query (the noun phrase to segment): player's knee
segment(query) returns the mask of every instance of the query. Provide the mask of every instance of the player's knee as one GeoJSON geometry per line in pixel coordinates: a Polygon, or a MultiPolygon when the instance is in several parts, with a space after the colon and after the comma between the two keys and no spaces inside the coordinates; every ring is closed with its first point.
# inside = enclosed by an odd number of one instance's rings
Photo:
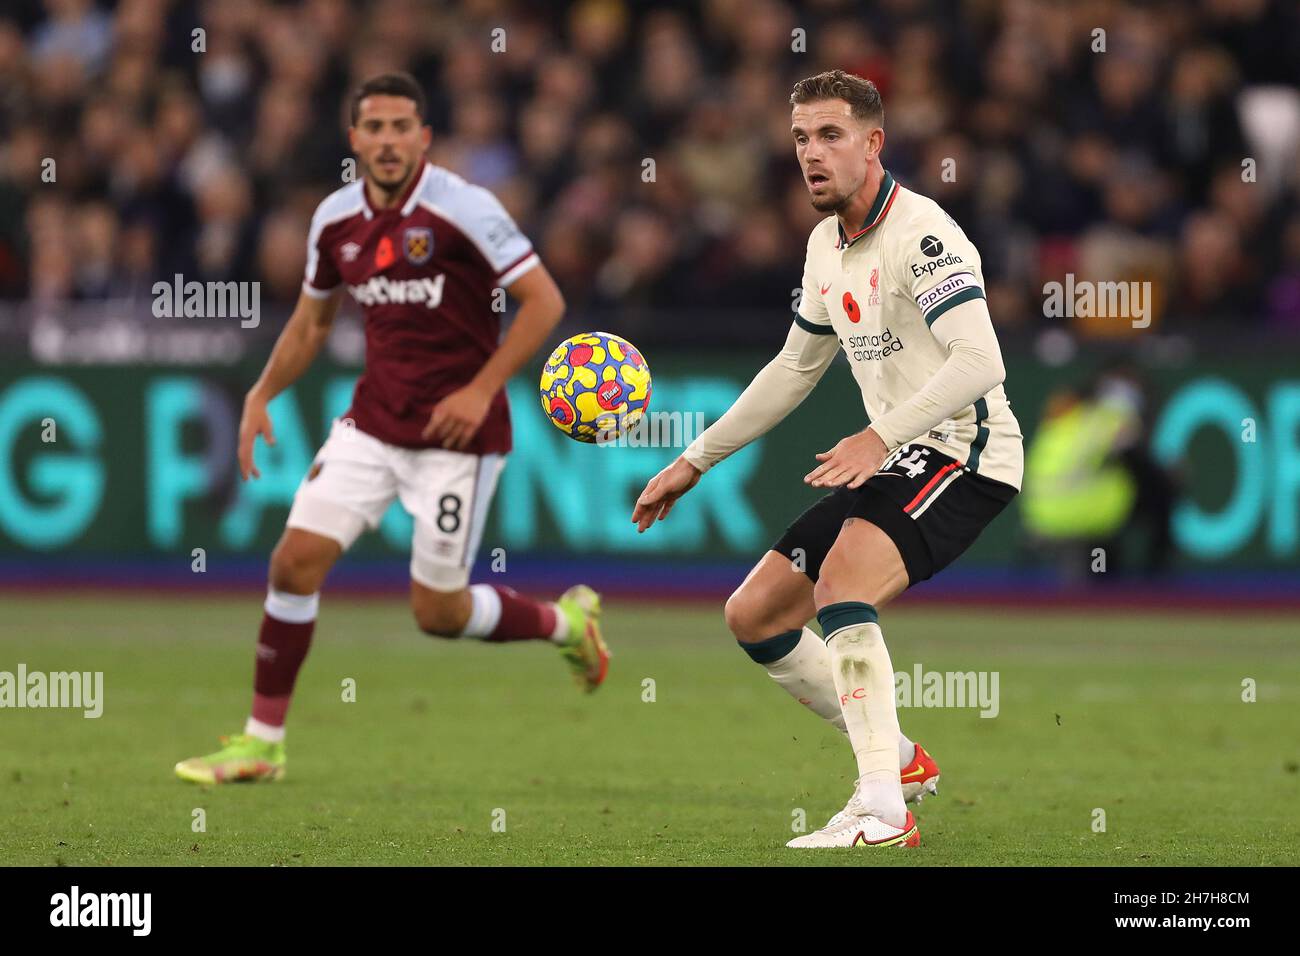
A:
{"type": "Polygon", "coordinates": [[[868,572],[854,565],[853,559],[846,554],[837,554],[834,548],[822,566],[819,577],[814,586],[813,595],[815,605],[819,610],[829,605],[849,601],[863,602],[880,607],[907,586],[906,575],[868,572]]]}
{"type": "Polygon", "coordinates": [[[309,594],[320,590],[329,563],[320,561],[320,556],[290,539],[281,540],[272,553],[269,578],[271,587],[277,590],[298,594],[309,594]]]}
{"type": "Polygon", "coordinates": [[[465,627],[467,616],[463,603],[465,592],[440,592],[428,591],[412,598],[412,612],[418,627],[422,632],[431,636],[446,638],[456,638],[465,627]]]}
{"type": "Polygon", "coordinates": [[[773,628],[768,620],[768,616],[753,592],[742,586],[729,597],[724,607],[724,618],[730,631],[740,642],[756,642],[772,636],[773,628]]]}
{"type": "Polygon", "coordinates": [[[838,602],[851,599],[846,597],[843,585],[844,576],[830,556],[823,564],[818,580],[814,584],[813,594],[815,606],[819,609],[838,602]]]}

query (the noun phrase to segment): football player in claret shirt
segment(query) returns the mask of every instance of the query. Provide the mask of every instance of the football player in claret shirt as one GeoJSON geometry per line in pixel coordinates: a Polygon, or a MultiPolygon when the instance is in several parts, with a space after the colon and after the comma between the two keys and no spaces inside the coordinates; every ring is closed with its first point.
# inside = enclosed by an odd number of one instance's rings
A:
{"type": "Polygon", "coordinates": [[[1022,435],[1002,385],[1005,371],[985,296],[979,253],[957,224],[933,201],[900,185],[880,163],[885,140],[883,103],[873,82],[832,70],[796,83],[792,96],[792,137],[813,207],[829,215],[810,233],[799,307],[783,350],[758,375],[728,411],[646,486],[631,517],[642,532],[666,515],[710,467],[776,425],[806,397],[841,350],[859,387],[869,424],[822,454],[804,482],[833,490],[793,522],[727,602],[725,618],[744,651],[800,702],[847,734],[857,763],[858,780],[850,801],[821,830],[790,840],[790,848],[917,846],[920,832],[906,804],[938,791],[939,768],[931,756],[901,733],[895,703],[894,673],[876,609],[953,562],[1018,493],[1023,471],[1022,435]],[[804,625],[816,615],[825,641],[804,625]]]}
{"type": "Polygon", "coordinates": [[[310,646],[322,585],[331,567],[364,530],[374,528],[395,499],[413,516],[410,598],[415,621],[429,635],[500,642],[538,640],[555,642],[579,684],[592,691],[605,679],[609,658],[598,628],[599,597],[579,584],[553,603],[533,601],[503,586],[467,583],[499,473],[512,444],[505,383],[540,347],[563,316],[564,299],[530,244],[492,193],[426,161],[432,131],[424,123],[424,95],[417,82],[407,74],[386,74],[364,83],[354,95],[349,138],[363,176],[323,200],[310,225],[303,292],[260,377],[245,397],[237,454],[243,479],[259,477],[253,451],[256,437],[275,444],[268,403],[303,374],[325,342],[344,294],[351,294],[364,311],[366,362],[348,411],[338,419],[296,492],[285,530],[271,557],[268,588],[257,646],[252,710],[242,734],[224,740],[223,750],[176,764],[178,777],[200,783],[281,778],[285,767],[285,719],[297,675],[310,646]],[[504,287],[520,306],[504,339],[492,299],[504,287]]]}

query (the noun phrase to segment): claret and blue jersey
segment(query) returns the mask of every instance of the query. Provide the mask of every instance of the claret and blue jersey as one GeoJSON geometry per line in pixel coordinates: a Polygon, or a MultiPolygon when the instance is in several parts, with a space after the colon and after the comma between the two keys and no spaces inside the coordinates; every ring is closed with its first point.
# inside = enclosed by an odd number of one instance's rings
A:
{"type": "MultiPolygon", "coordinates": [[[[319,205],[310,228],[304,292],[322,298],[345,286],[364,311],[367,362],[347,414],[358,429],[392,445],[414,448],[435,446],[420,436],[435,402],[471,381],[498,346],[501,313],[493,308],[493,296],[540,263],[530,243],[492,193],[428,162],[397,203],[389,209],[374,209],[360,180],[335,191],[319,205]]],[[[509,410],[504,390],[495,396],[486,419],[466,451],[474,454],[507,453],[511,446],[509,410]]]]}

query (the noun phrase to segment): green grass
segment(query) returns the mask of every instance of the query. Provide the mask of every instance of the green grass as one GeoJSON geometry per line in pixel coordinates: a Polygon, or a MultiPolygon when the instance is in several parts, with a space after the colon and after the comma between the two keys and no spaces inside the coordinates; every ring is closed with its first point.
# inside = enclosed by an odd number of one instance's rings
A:
{"type": "Polygon", "coordinates": [[[999,671],[1001,713],[982,720],[974,709],[903,709],[901,723],[942,765],[941,797],[921,804],[922,848],[918,852],[798,852],[783,849],[797,807],[816,828],[847,799],[855,770],[844,738],[791,701],[723,632],[720,609],[617,604],[608,609],[606,631],[616,654],[608,684],[590,698],[577,693],[552,647],[442,642],[416,635],[404,603],[328,599],[290,716],[289,773],[283,784],[200,789],[172,778],[176,760],[216,748],[215,735],[239,731],[248,705],[259,597],[234,600],[4,597],[0,670],[103,670],[106,704],[97,721],[66,710],[0,710],[0,863],[29,865],[604,864],[1137,865],[1294,864],[1300,831],[1294,808],[1300,795],[1300,649],[1293,620],[1269,616],[1153,615],[890,609],[881,616],[896,669],[999,671]],[[1258,681],[1258,703],[1242,702],[1242,680],[1258,681]],[[356,679],[357,702],[342,702],[343,679],[356,679]],[[1106,811],[1106,831],[1093,833],[1093,808],[1106,811]],[[191,830],[195,808],[206,813],[206,833],[191,830]],[[505,833],[491,828],[497,808],[505,812],[505,833]],[[642,701],[645,679],[654,680],[654,702],[642,701]]]}

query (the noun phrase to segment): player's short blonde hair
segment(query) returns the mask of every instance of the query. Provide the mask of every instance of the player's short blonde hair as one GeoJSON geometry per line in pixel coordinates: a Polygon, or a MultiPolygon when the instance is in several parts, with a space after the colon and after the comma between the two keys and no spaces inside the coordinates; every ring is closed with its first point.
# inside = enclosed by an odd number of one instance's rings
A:
{"type": "Polygon", "coordinates": [[[795,83],[789,100],[792,106],[830,99],[839,99],[849,103],[854,118],[883,126],[883,103],[881,95],[873,81],[836,69],[805,78],[795,83]]]}

